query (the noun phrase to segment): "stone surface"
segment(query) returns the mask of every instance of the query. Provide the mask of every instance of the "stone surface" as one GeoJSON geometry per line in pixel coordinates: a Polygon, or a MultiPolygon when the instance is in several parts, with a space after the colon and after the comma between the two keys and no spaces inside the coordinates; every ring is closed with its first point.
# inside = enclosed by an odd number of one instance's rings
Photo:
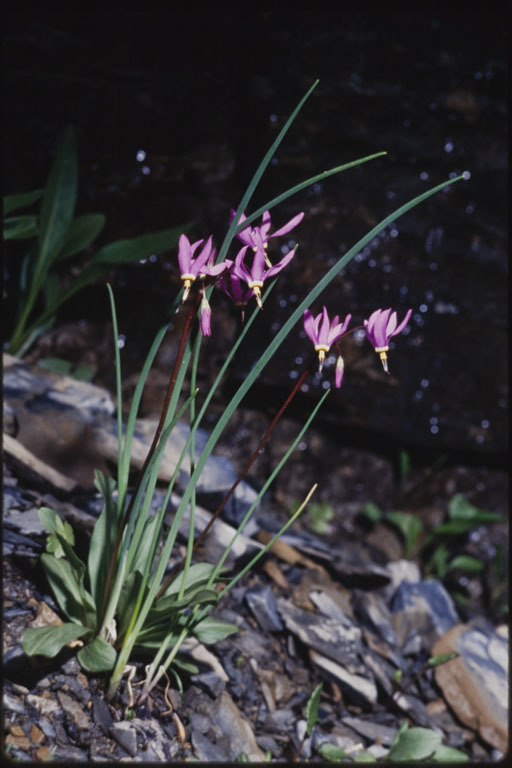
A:
{"type": "Polygon", "coordinates": [[[451,598],[441,582],[435,579],[413,583],[405,581],[398,586],[391,604],[392,618],[392,624],[402,651],[405,654],[422,649],[428,653],[437,639],[455,625],[458,621],[458,614],[451,598]]]}
{"type": "Polygon", "coordinates": [[[509,706],[508,681],[508,642],[494,631],[492,626],[486,622],[478,621],[468,625],[458,624],[437,641],[432,649],[434,655],[457,652],[459,656],[435,668],[435,677],[448,703],[459,719],[469,727],[477,731],[483,740],[505,753],[508,747],[509,706]]]}

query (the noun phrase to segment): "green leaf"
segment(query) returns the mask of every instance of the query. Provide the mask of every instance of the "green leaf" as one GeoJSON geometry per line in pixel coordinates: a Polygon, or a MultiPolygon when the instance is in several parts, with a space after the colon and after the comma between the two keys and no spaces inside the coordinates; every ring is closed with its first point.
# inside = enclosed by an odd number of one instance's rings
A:
{"type": "Polygon", "coordinates": [[[460,536],[472,530],[475,526],[474,521],[461,519],[459,520],[453,520],[446,523],[443,523],[437,526],[432,530],[432,534],[436,536],[460,536]]]}
{"type": "Polygon", "coordinates": [[[372,762],[372,763],[377,761],[376,757],[370,753],[366,752],[358,752],[354,757],[354,762],[361,763],[367,763],[372,762]]]}
{"type": "Polygon", "coordinates": [[[386,759],[389,761],[413,761],[431,759],[436,751],[441,745],[441,736],[432,730],[426,728],[418,727],[400,729],[391,746],[386,759]]]}
{"type": "Polygon", "coordinates": [[[138,570],[132,570],[124,581],[119,597],[116,612],[118,619],[118,637],[123,637],[129,625],[142,580],[142,573],[138,570]]]}
{"type": "Polygon", "coordinates": [[[95,608],[89,595],[89,603],[84,605],[85,600],[80,581],[80,576],[65,558],[58,559],[54,555],[43,553],[41,559],[57,602],[69,619],[75,623],[91,626],[90,612],[95,608]]]}
{"type": "Polygon", "coordinates": [[[105,215],[100,213],[92,213],[83,215],[75,218],[70,224],[65,235],[61,248],[58,255],[58,260],[63,260],[72,257],[89,246],[102,230],[106,221],[105,215]]]}
{"type": "MultiPolygon", "coordinates": [[[[188,571],[185,585],[185,589],[189,589],[194,586],[203,585],[207,583],[216,566],[209,563],[198,563],[191,566],[188,571]]],[[[179,593],[184,572],[182,570],[169,585],[163,594],[163,597],[179,593]]]]}
{"type": "Polygon", "coordinates": [[[308,700],[306,710],[307,722],[306,733],[309,738],[317,721],[319,704],[323,683],[319,683],[308,700]]]}
{"type": "Polygon", "coordinates": [[[432,758],[437,762],[449,763],[454,762],[468,762],[469,758],[466,754],[459,750],[441,744],[436,750],[432,758]]]}
{"type": "Polygon", "coordinates": [[[485,566],[484,562],[480,559],[473,556],[461,554],[455,557],[447,564],[447,572],[456,569],[458,569],[470,572],[479,572],[483,570],[485,566]]]}
{"type": "Polygon", "coordinates": [[[43,194],[43,189],[17,194],[4,196],[3,201],[3,211],[5,217],[13,211],[21,208],[28,207],[41,198],[43,194]]]}
{"type": "Polygon", "coordinates": [[[35,215],[21,215],[4,219],[3,236],[6,241],[10,239],[24,239],[36,236],[38,233],[38,217],[35,215]]]}
{"type": "Polygon", "coordinates": [[[92,260],[92,265],[115,265],[135,262],[153,255],[167,251],[175,247],[183,230],[182,226],[128,239],[117,241],[101,248],[92,260]]]}
{"type": "Polygon", "coordinates": [[[372,502],[368,502],[364,504],[361,510],[361,514],[367,518],[371,523],[375,524],[382,520],[383,516],[383,513],[377,505],[372,502]]]}
{"type": "Polygon", "coordinates": [[[178,599],[173,595],[160,598],[151,610],[149,614],[149,621],[153,617],[183,609],[196,604],[216,604],[219,597],[217,591],[210,589],[205,589],[200,586],[190,590],[186,590],[182,599],[178,599]]]}
{"type": "Polygon", "coordinates": [[[40,367],[60,375],[70,375],[72,364],[68,361],[61,358],[53,357],[48,357],[46,358],[42,358],[37,361],[37,365],[40,367]]]}
{"type": "Polygon", "coordinates": [[[194,626],[192,634],[201,642],[208,644],[218,642],[226,637],[239,631],[239,628],[235,625],[217,620],[210,617],[207,617],[194,626]]]}
{"type": "Polygon", "coordinates": [[[319,754],[323,757],[330,762],[342,762],[342,760],[350,757],[344,750],[337,746],[328,742],[324,742],[318,749],[319,754]]]}
{"type": "Polygon", "coordinates": [[[94,526],[89,548],[87,569],[91,593],[97,606],[102,605],[110,558],[114,548],[117,529],[117,508],[113,496],[116,486],[114,480],[98,470],[94,471],[94,484],[104,499],[103,509],[94,526]]]}
{"type": "Polygon", "coordinates": [[[466,500],[463,494],[458,493],[453,496],[449,503],[448,510],[448,515],[451,520],[472,521],[472,527],[483,524],[487,524],[501,521],[503,518],[501,514],[488,512],[479,509],[466,500]]]}
{"type": "Polygon", "coordinates": [[[44,507],[38,510],[38,515],[42,523],[50,533],[47,542],[46,551],[54,554],[56,558],[63,558],[65,554],[62,544],[60,542],[59,536],[66,540],[73,547],[75,543],[74,534],[71,526],[68,522],[61,519],[54,510],[44,507]]]}
{"type": "Polygon", "coordinates": [[[431,657],[427,660],[426,665],[430,667],[435,667],[444,664],[453,659],[459,656],[459,652],[449,652],[447,653],[441,654],[431,657]]]}
{"type": "Polygon", "coordinates": [[[404,540],[404,554],[406,558],[410,556],[423,530],[423,524],[419,518],[411,514],[399,511],[390,511],[386,513],[386,519],[395,525],[402,533],[404,540]]]}
{"type": "Polygon", "coordinates": [[[311,528],[317,533],[321,534],[326,531],[328,523],[334,517],[334,511],[331,505],[326,502],[311,503],[308,509],[308,515],[311,521],[311,528]]]}
{"type": "Polygon", "coordinates": [[[75,206],[77,187],[77,163],[74,131],[72,127],[68,125],[65,130],[57,155],[44,191],[41,208],[39,241],[40,245],[39,259],[41,263],[38,270],[42,275],[56,257],[65,238],[72,219],[75,206]]]}
{"type": "Polygon", "coordinates": [[[66,644],[71,641],[91,633],[90,629],[80,624],[72,623],[65,623],[60,625],[34,628],[29,628],[25,631],[22,642],[22,646],[25,653],[29,656],[40,655],[52,658],[57,655],[66,644]]]}
{"type": "Polygon", "coordinates": [[[102,637],[96,636],[92,642],[81,649],[77,654],[77,658],[82,667],[90,672],[104,672],[111,671],[114,667],[117,655],[113,647],[102,637]]]}

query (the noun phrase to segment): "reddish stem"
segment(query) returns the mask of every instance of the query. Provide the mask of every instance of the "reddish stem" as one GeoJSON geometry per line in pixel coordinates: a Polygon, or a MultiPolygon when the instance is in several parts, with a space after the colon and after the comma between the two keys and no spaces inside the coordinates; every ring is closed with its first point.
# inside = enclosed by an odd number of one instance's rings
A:
{"type": "MultiPolygon", "coordinates": [[[[219,516],[240,483],[247,474],[251,467],[263,450],[279,420],[301,387],[309,371],[312,360],[300,375],[290,393],[271,422],[258,446],[222,500],[214,514],[193,545],[193,551],[195,551],[219,516]]],[[[157,594],[155,600],[159,599],[173,580],[177,571],[182,568],[185,562],[185,557],[183,560],[174,567],[157,594]]]]}
{"type": "Polygon", "coordinates": [[[169,405],[182,361],[192,322],[199,306],[201,295],[198,291],[195,302],[190,304],[182,332],[180,343],[164,401],[160,417],[153,440],[139,474],[129,502],[118,530],[113,552],[110,561],[107,575],[105,593],[101,616],[98,626],[101,627],[104,619],[112,585],[114,570],[122,537],[130,516],[136,496],[141,484],[148,465],[154,453],[163,429],[169,405]]]}

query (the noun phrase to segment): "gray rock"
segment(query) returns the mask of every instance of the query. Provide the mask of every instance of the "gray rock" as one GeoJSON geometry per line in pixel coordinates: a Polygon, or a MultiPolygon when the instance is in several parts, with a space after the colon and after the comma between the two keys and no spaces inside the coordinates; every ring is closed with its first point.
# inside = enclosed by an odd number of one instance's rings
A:
{"type": "Polygon", "coordinates": [[[268,587],[257,587],[246,590],[245,599],[262,630],[267,631],[274,632],[283,630],[283,625],[278,613],[276,601],[272,590],[268,587]]]}
{"type": "Polygon", "coordinates": [[[133,757],[137,754],[137,733],[134,727],[129,722],[123,721],[122,722],[114,723],[109,730],[110,735],[116,740],[123,750],[133,757]]]}
{"type": "Polygon", "coordinates": [[[3,700],[3,705],[5,709],[11,711],[11,712],[22,713],[25,711],[25,707],[21,698],[10,695],[7,691],[4,691],[3,700]]]}
{"type": "Polygon", "coordinates": [[[347,626],[334,619],[316,615],[298,608],[286,598],[278,598],[277,602],[278,608],[288,630],[298,637],[305,645],[322,655],[345,667],[350,674],[365,675],[365,666],[359,658],[359,653],[362,649],[362,630],[354,624],[347,626]]]}
{"type": "Polygon", "coordinates": [[[342,717],[342,722],[367,739],[370,743],[378,741],[385,746],[390,746],[394,739],[398,729],[380,724],[371,719],[366,719],[359,717],[349,717],[342,717]]]}
{"type": "Polygon", "coordinates": [[[191,676],[191,681],[205,691],[214,698],[220,695],[225,688],[226,683],[222,678],[213,671],[191,676]]]}
{"type": "Polygon", "coordinates": [[[196,759],[207,764],[216,763],[225,763],[230,761],[230,757],[228,751],[213,743],[199,731],[192,729],[191,738],[192,745],[196,759]]]}
{"type": "Polygon", "coordinates": [[[455,652],[460,655],[444,664],[435,667],[435,680],[442,690],[445,698],[459,719],[469,727],[477,730],[483,740],[503,752],[507,750],[509,717],[509,682],[508,678],[509,652],[507,639],[498,634],[486,620],[476,620],[466,625],[458,625],[437,641],[432,650],[434,655],[455,652]]]}
{"type": "Polygon", "coordinates": [[[421,649],[428,653],[435,641],[457,624],[459,620],[453,601],[440,581],[434,579],[414,583],[402,582],[396,591],[391,605],[392,617],[392,624],[399,644],[404,654],[416,653],[421,649]]]}

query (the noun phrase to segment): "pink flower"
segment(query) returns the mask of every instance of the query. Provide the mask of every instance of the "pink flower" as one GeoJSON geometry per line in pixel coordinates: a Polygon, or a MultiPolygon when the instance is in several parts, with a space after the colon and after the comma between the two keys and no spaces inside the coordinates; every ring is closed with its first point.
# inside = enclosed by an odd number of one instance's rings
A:
{"type": "MultiPolygon", "coordinates": [[[[237,234],[238,239],[246,245],[250,247],[255,251],[260,247],[267,248],[269,240],[289,232],[298,225],[305,215],[302,211],[280,228],[271,234],[269,234],[271,223],[271,217],[268,210],[263,213],[261,226],[251,227],[250,225],[237,234]]],[[[236,214],[235,210],[231,209],[230,224],[236,214]]],[[[239,224],[246,220],[246,216],[242,214],[239,220],[239,224]]]]}
{"type": "Polygon", "coordinates": [[[286,254],[281,261],[267,269],[265,267],[265,252],[263,246],[258,247],[255,251],[252,265],[250,268],[245,265],[244,261],[249,246],[245,245],[239,252],[235,259],[234,265],[232,269],[235,275],[246,282],[248,286],[253,292],[259,307],[262,308],[261,297],[261,289],[263,286],[264,280],[280,272],[291,260],[295,254],[295,248],[286,254]]]}
{"type": "Polygon", "coordinates": [[[211,336],[211,326],[210,322],[211,318],[211,310],[210,305],[203,289],[201,304],[200,307],[201,314],[200,319],[200,326],[201,332],[203,336],[211,336]]]}
{"type": "Polygon", "coordinates": [[[368,339],[380,357],[385,372],[389,374],[387,362],[387,352],[389,348],[389,341],[391,337],[396,335],[402,331],[407,324],[412,313],[412,309],[409,309],[401,323],[397,326],[397,313],[390,309],[378,309],[371,314],[369,318],[364,320],[366,335],[368,339]]]}
{"type": "Polygon", "coordinates": [[[197,257],[194,258],[194,254],[197,249],[203,242],[203,239],[191,244],[186,235],[182,234],[179,239],[178,257],[178,261],[180,269],[181,278],[184,283],[184,291],[182,301],[186,301],[189,293],[192,282],[199,276],[216,276],[226,269],[227,265],[223,262],[217,265],[213,263],[217,251],[212,247],[212,235],[208,240],[197,257]]]}
{"type": "MultiPolygon", "coordinates": [[[[322,312],[315,319],[309,309],[304,312],[304,330],[314,345],[319,357],[319,369],[321,372],[326,354],[329,350],[332,344],[339,340],[344,333],[351,319],[351,314],[348,314],[342,323],[339,322],[339,317],[335,316],[332,322],[329,319],[325,305],[322,312]]],[[[341,379],[344,371],[341,367],[341,374],[337,371],[337,375],[341,385],[341,379]]]]}

